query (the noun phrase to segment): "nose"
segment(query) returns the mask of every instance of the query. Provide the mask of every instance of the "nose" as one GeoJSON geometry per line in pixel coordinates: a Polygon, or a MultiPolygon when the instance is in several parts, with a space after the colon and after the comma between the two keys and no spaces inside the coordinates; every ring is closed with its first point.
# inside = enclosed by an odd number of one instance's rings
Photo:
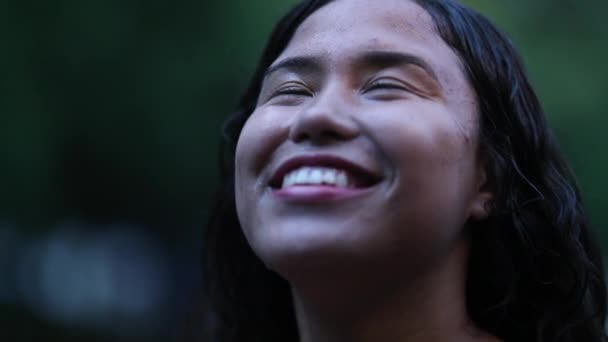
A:
{"type": "Polygon", "coordinates": [[[343,141],[355,138],[359,133],[359,129],[357,123],[348,113],[352,113],[353,109],[344,100],[338,91],[328,91],[319,94],[316,98],[312,100],[309,106],[302,109],[298,114],[291,126],[289,133],[289,137],[293,142],[298,143],[308,141],[309,143],[322,145],[338,141],[343,141]]]}

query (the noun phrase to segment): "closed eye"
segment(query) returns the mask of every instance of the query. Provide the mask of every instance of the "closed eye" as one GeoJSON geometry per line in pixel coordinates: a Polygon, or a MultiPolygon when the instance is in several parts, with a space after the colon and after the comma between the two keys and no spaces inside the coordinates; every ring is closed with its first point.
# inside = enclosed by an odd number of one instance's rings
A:
{"type": "Polygon", "coordinates": [[[310,90],[306,87],[302,85],[297,85],[291,84],[286,86],[285,86],[278,89],[273,95],[273,97],[282,96],[312,96],[313,94],[311,90],[310,90]]]}
{"type": "Polygon", "coordinates": [[[384,79],[375,80],[369,84],[364,88],[364,92],[367,92],[381,90],[396,90],[409,91],[409,88],[404,82],[389,78],[389,79],[384,78],[384,79]]]}
{"type": "Polygon", "coordinates": [[[314,96],[314,92],[304,84],[297,82],[290,82],[279,86],[276,89],[267,99],[267,103],[271,105],[288,106],[292,106],[301,104],[304,101],[314,96]]]}
{"type": "Polygon", "coordinates": [[[373,80],[364,86],[361,92],[372,100],[397,100],[402,99],[411,94],[412,90],[408,84],[398,79],[385,77],[383,78],[373,80]]]}

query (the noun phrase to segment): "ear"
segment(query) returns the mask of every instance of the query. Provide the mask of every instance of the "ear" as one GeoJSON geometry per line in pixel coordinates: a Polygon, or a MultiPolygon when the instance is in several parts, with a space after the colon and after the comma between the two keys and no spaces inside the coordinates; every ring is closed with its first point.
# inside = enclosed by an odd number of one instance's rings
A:
{"type": "Polygon", "coordinates": [[[493,198],[493,194],[490,190],[485,169],[481,164],[478,168],[477,176],[478,174],[476,185],[470,205],[469,212],[469,217],[473,220],[477,221],[482,220],[488,217],[490,213],[490,204],[493,198]]]}

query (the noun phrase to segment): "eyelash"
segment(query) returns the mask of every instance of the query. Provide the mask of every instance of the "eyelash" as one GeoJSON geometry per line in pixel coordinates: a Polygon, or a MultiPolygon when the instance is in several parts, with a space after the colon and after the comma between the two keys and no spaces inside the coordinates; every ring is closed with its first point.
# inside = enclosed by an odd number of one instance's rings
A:
{"type": "Polygon", "coordinates": [[[400,82],[395,80],[390,80],[382,79],[378,80],[377,80],[370,82],[371,83],[362,90],[366,92],[385,89],[392,90],[392,89],[397,90],[409,91],[408,87],[400,82]]]}
{"type": "Polygon", "coordinates": [[[280,89],[276,91],[273,97],[280,96],[311,96],[312,92],[306,88],[302,86],[292,86],[294,85],[286,87],[280,89]]]}
{"type": "MultiPolygon", "coordinates": [[[[362,93],[378,90],[393,90],[410,91],[408,87],[401,82],[396,80],[377,79],[371,82],[366,86],[362,89],[362,93]]],[[[302,85],[290,85],[279,89],[274,93],[272,97],[287,96],[313,96],[313,92],[309,90],[309,89],[302,85]]]]}

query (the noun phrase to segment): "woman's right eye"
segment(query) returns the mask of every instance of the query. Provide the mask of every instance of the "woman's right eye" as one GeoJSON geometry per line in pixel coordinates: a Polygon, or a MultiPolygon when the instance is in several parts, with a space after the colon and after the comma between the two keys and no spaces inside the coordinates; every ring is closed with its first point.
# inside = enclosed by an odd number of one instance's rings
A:
{"type": "Polygon", "coordinates": [[[290,83],[279,87],[267,98],[269,104],[284,106],[291,106],[298,105],[315,95],[312,90],[303,85],[290,83]]]}
{"type": "Polygon", "coordinates": [[[303,86],[301,86],[290,85],[278,89],[274,94],[273,97],[284,96],[312,96],[312,91],[311,91],[307,88],[303,86]]]}

